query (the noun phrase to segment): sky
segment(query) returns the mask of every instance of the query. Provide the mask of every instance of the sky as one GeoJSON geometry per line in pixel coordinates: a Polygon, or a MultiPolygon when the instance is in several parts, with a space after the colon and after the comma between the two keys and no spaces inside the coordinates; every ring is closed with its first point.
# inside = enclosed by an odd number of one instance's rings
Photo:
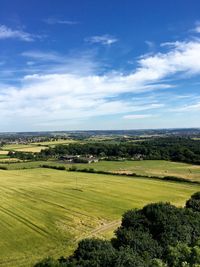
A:
{"type": "Polygon", "coordinates": [[[0,132],[22,131],[94,130],[180,128],[200,127],[200,0],[194,0],[87,0],[0,0],[0,132]]]}

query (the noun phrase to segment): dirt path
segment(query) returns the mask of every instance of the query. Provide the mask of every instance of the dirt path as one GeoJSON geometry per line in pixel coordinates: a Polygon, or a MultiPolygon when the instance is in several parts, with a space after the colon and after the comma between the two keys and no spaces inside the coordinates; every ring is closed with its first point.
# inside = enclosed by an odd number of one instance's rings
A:
{"type": "Polygon", "coordinates": [[[97,228],[93,230],[89,233],[83,237],[84,236],[82,236],[75,241],[79,241],[85,238],[89,238],[95,235],[97,235],[113,229],[113,228],[115,229],[120,225],[121,221],[122,220],[114,220],[116,221],[112,221],[97,228]]]}

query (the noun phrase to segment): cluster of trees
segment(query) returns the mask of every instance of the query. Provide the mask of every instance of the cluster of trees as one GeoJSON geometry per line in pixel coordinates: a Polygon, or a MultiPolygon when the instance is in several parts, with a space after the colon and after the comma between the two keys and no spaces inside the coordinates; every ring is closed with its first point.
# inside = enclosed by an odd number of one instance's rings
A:
{"type": "Polygon", "coordinates": [[[113,160],[124,158],[130,159],[132,158],[136,159],[167,160],[177,161],[191,163],[200,164],[200,140],[193,140],[189,138],[172,137],[168,138],[160,138],[152,139],[140,142],[128,142],[112,143],[102,142],[79,144],[81,143],[74,143],[67,145],[58,145],[54,147],[47,149],[43,150],[39,153],[35,153],[15,152],[10,151],[9,154],[10,157],[15,157],[24,160],[44,160],[50,158],[58,158],[64,155],[80,155],[85,156],[90,154],[94,156],[103,158],[113,160]]]}
{"type": "Polygon", "coordinates": [[[130,210],[123,215],[121,226],[115,231],[115,236],[111,241],[107,241],[98,239],[86,239],[81,241],[71,257],[62,257],[57,260],[49,258],[35,264],[35,267],[124,267],[200,267],[200,192],[196,192],[186,203],[185,208],[178,208],[168,203],[158,203],[146,205],[143,209],[137,210],[130,210]]]}
{"type": "Polygon", "coordinates": [[[9,151],[8,154],[9,157],[13,158],[17,158],[23,160],[35,160],[36,156],[35,153],[31,153],[18,151],[9,151]]]}
{"type": "Polygon", "coordinates": [[[135,143],[128,142],[116,143],[108,143],[102,142],[81,144],[77,143],[66,145],[59,145],[55,147],[44,150],[39,153],[38,157],[56,157],[67,154],[74,155],[86,155],[91,154],[98,157],[117,158],[137,158],[137,157],[145,159],[170,160],[176,161],[196,163],[196,164],[200,163],[200,140],[193,140],[189,138],[184,138],[172,137],[170,138],[158,138],[135,143]]]}

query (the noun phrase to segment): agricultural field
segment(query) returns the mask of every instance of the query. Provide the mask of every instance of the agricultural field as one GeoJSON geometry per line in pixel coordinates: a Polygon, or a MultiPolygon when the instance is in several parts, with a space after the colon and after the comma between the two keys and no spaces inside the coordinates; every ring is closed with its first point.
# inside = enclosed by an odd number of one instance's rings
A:
{"type": "Polygon", "coordinates": [[[194,181],[200,181],[200,166],[191,164],[175,162],[160,160],[145,160],[143,161],[100,161],[96,163],[88,164],[76,164],[75,166],[82,168],[93,168],[96,170],[111,171],[117,173],[135,173],[141,175],[148,176],[152,175],[161,177],[168,176],[173,176],[185,178],[194,181]]]}
{"type": "Polygon", "coordinates": [[[34,168],[38,168],[42,165],[57,166],[65,166],[66,170],[73,166],[81,169],[88,168],[92,168],[96,170],[104,171],[108,171],[116,173],[135,173],[139,175],[150,176],[164,177],[165,176],[174,176],[200,182],[200,166],[191,164],[175,162],[160,160],[155,160],[133,161],[100,161],[96,163],[86,164],[73,164],[64,163],[61,161],[52,160],[44,161],[36,161],[18,162],[21,160],[15,159],[2,159],[0,157],[0,166],[6,166],[8,170],[30,169],[34,168]],[[16,163],[6,164],[7,163],[11,163],[11,160],[16,161],[16,163]],[[1,164],[3,162],[4,160],[4,164],[1,164]]]}
{"type": "Polygon", "coordinates": [[[63,164],[57,163],[54,161],[24,161],[17,159],[14,160],[17,162],[11,162],[12,158],[8,158],[6,162],[5,159],[3,164],[3,159],[1,160],[0,161],[0,169],[1,167],[5,167],[9,170],[13,170],[28,169],[40,168],[41,165],[49,164],[47,165],[52,166],[63,166],[63,164]]]}
{"type": "Polygon", "coordinates": [[[32,143],[30,144],[37,145],[51,147],[53,147],[57,145],[61,145],[62,143],[62,145],[69,144],[77,142],[78,141],[70,139],[64,140],[65,139],[60,139],[58,140],[49,141],[45,142],[38,142],[32,143]]]}
{"type": "Polygon", "coordinates": [[[8,151],[4,150],[0,150],[0,155],[3,156],[7,155],[8,153],[8,151]]]}
{"type": "Polygon", "coordinates": [[[36,168],[36,169],[0,171],[0,194],[1,198],[0,211],[0,266],[7,267],[31,266],[36,261],[47,256],[52,256],[57,257],[61,255],[68,255],[74,248],[79,240],[85,237],[94,236],[108,237],[120,222],[121,215],[128,209],[141,207],[150,202],[165,201],[169,201],[178,206],[182,206],[189,197],[195,192],[200,190],[200,186],[191,184],[136,178],[130,178],[121,176],[81,173],[36,168]]]}
{"type": "Polygon", "coordinates": [[[46,146],[42,146],[30,144],[25,145],[23,144],[8,144],[4,146],[1,148],[5,151],[11,151],[9,150],[15,151],[28,152],[37,153],[41,151],[43,149],[47,149],[47,147],[46,146]]]}

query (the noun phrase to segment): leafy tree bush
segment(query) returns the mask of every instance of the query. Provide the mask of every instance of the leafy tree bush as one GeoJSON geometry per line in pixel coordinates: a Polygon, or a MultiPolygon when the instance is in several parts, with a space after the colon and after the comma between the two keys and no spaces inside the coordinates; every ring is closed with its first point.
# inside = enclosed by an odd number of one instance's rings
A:
{"type": "Polygon", "coordinates": [[[196,192],[198,193],[193,194],[190,199],[186,202],[186,208],[190,208],[194,211],[200,212],[200,192],[196,192]]]}

